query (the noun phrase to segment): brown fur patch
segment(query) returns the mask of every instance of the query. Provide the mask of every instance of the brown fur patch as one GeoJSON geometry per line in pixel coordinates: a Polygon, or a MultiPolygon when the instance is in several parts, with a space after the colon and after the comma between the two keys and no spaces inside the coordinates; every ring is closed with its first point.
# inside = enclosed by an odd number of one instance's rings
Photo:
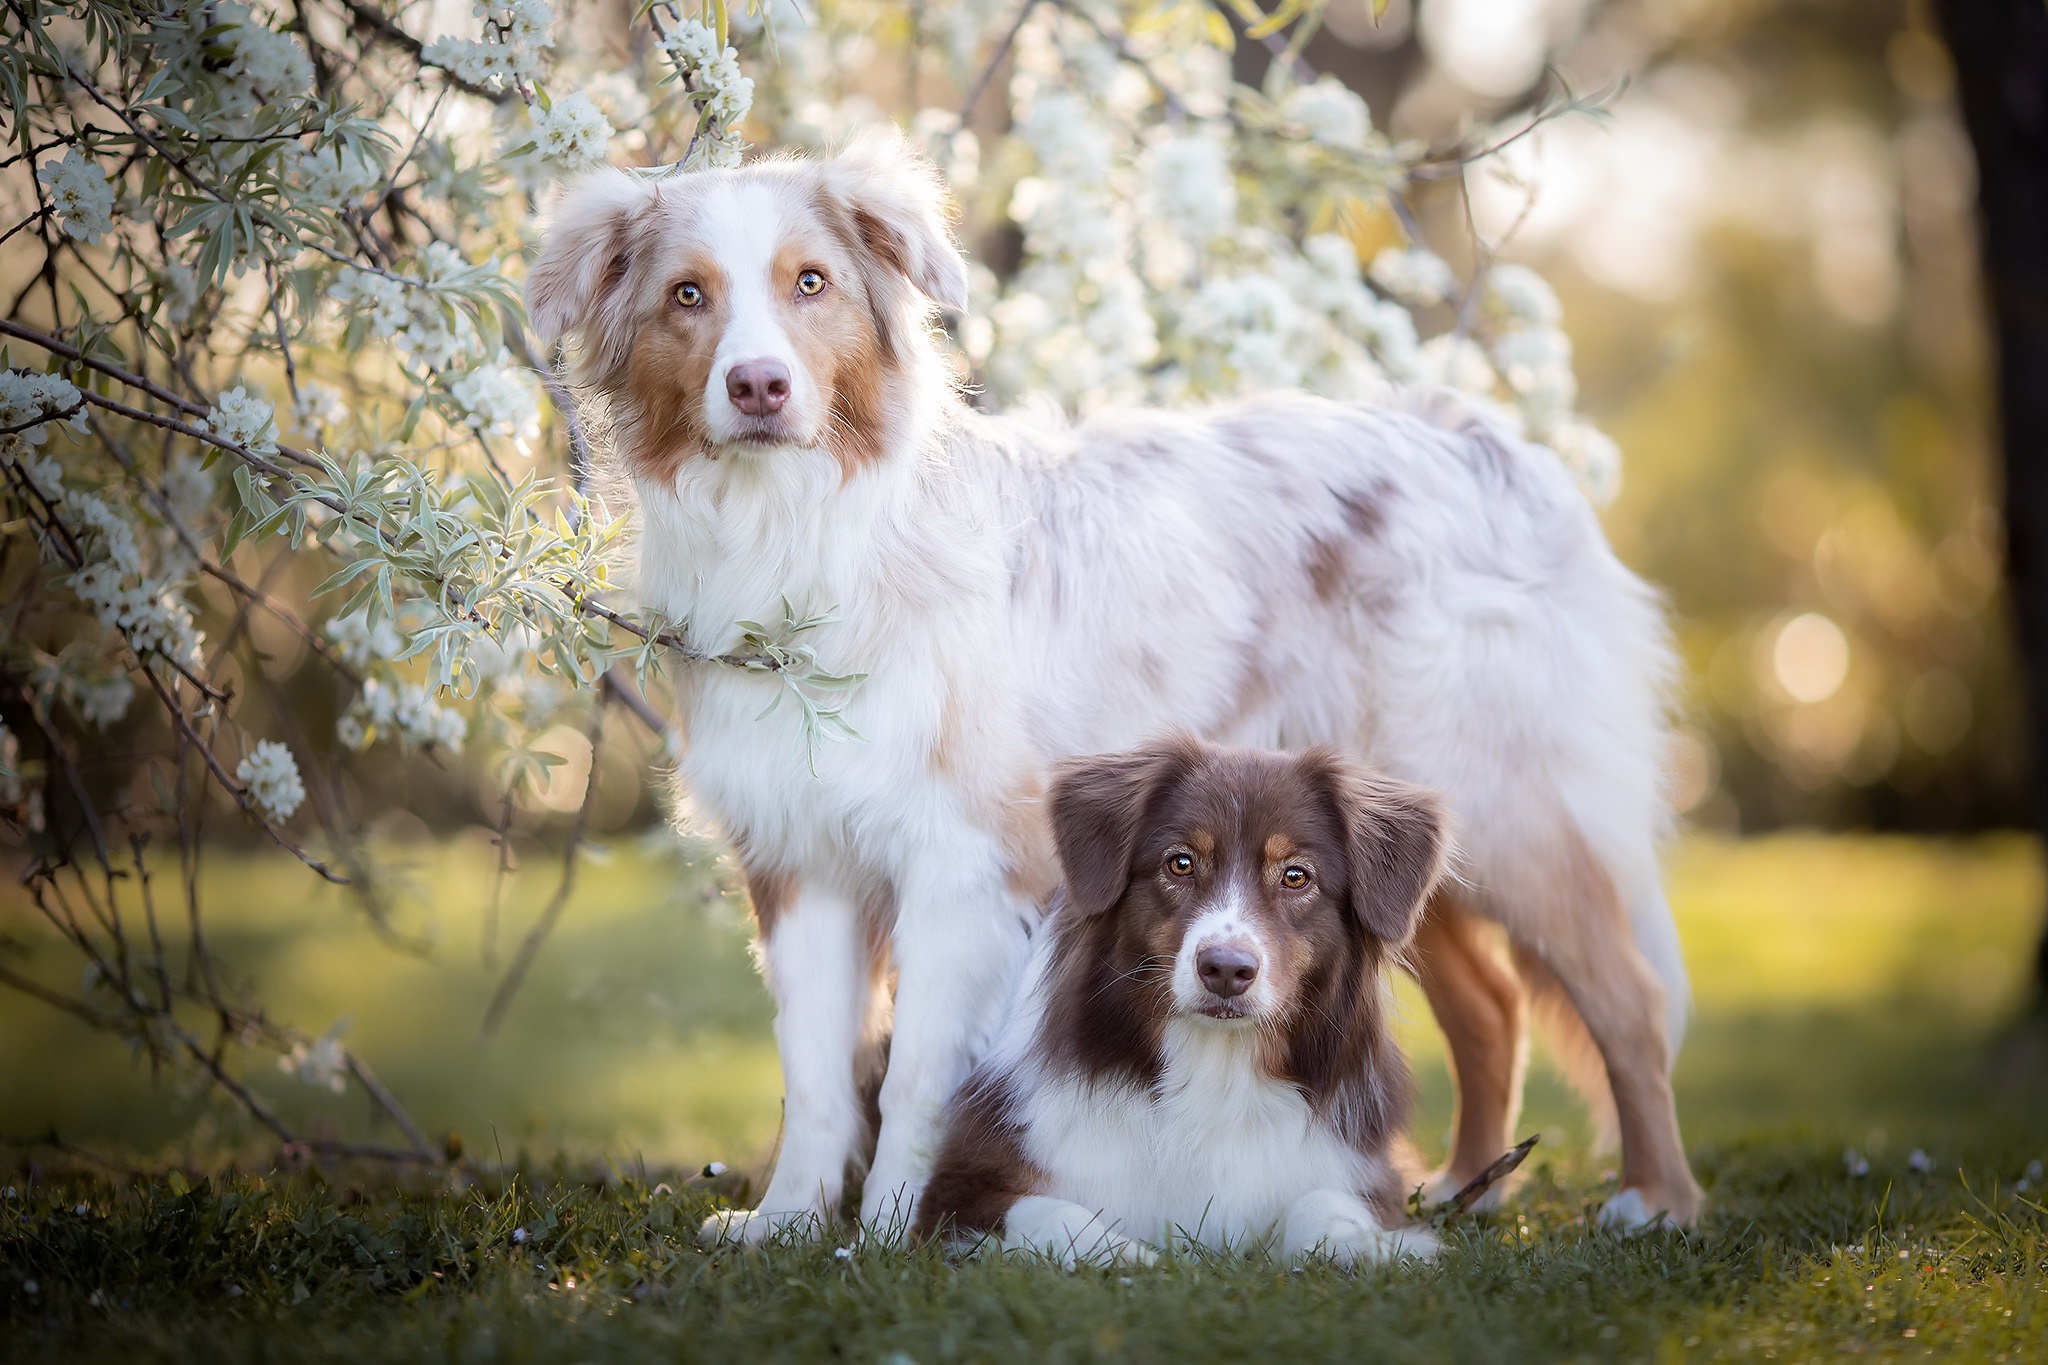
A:
{"type": "Polygon", "coordinates": [[[951,1107],[946,1141],[920,1203],[912,1235],[919,1240],[1003,1233],[1008,1210],[1020,1199],[1041,1191],[1047,1178],[1024,1154],[1022,1129],[1011,1116],[1013,1097],[1000,1077],[981,1072],[967,1081],[951,1107]]]}
{"type": "Polygon", "coordinates": [[[708,443],[705,413],[705,389],[719,342],[728,323],[725,276],[713,260],[702,256],[684,258],[665,274],[660,309],[641,323],[633,338],[621,384],[627,417],[621,433],[625,440],[624,454],[636,474],[653,482],[670,482],[684,461],[707,453],[708,443]],[[685,282],[696,282],[705,292],[705,301],[694,308],[684,308],[674,300],[677,288],[685,282]]]}
{"type": "Polygon", "coordinates": [[[1342,543],[1330,537],[1312,535],[1302,563],[1315,597],[1326,604],[1334,599],[1342,588],[1349,572],[1348,556],[1342,543]]]}
{"type": "Polygon", "coordinates": [[[1386,505],[1394,495],[1393,487],[1387,480],[1378,480],[1369,490],[1340,490],[1335,493],[1346,524],[1352,532],[1366,539],[1377,538],[1385,528],[1387,514],[1386,505]]]}
{"type": "Polygon", "coordinates": [[[745,865],[744,870],[750,902],[758,936],[765,938],[771,934],[777,918],[790,904],[797,890],[795,878],[779,871],[753,865],[745,865]]]}

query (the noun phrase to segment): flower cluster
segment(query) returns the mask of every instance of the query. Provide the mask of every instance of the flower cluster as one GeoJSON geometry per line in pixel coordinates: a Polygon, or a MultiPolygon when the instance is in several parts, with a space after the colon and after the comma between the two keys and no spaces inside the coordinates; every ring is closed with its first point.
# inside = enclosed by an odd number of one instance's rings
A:
{"type": "Polygon", "coordinates": [[[509,353],[501,350],[495,363],[479,366],[448,381],[448,391],[463,411],[465,424],[485,435],[506,435],[522,443],[532,440],[538,433],[538,403],[536,389],[527,373],[513,365],[509,353]]]}
{"type": "MultiPolygon", "coordinates": [[[[0,369],[0,456],[21,460],[46,441],[48,423],[65,417],[82,430],[85,424],[82,398],[76,387],[59,375],[0,369]]],[[[46,497],[55,496],[53,489],[43,488],[46,497]]],[[[34,479],[40,488],[44,479],[34,479]]]]}
{"type": "Polygon", "coordinates": [[[418,278],[397,277],[390,273],[344,266],[328,294],[364,319],[374,336],[395,341],[414,364],[432,370],[446,370],[477,347],[474,329],[455,303],[463,280],[477,273],[454,246],[435,241],[418,258],[418,278]]]}
{"type": "Polygon", "coordinates": [[[305,789],[294,757],[284,744],[271,740],[259,740],[235,770],[236,779],[243,785],[247,798],[264,817],[274,822],[286,821],[299,807],[305,798],[305,789]]]}
{"type": "Polygon", "coordinates": [[[297,174],[307,200],[325,208],[341,208],[354,205],[381,183],[383,172],[381,164],[362,144],[321,144],[300,153],[297,163],[297,174]]]}
{"type": "Polygon", "coordinates": [[[701,22],[686,19],[669,30],[662,43],[679,77],[699,104],[703,121],[701,148],[703,164],[711,166],[735,166],[745,148],[737,130],[752,108],[755,83],[742,73],[735,48],[720,46],[715,31],[701,22]]]}
{"type": "Polygon", "coordinates": [[[395,734],[406,748],[435,746],[451,754],[459,752],[467,736],[467,722],[460,711],[440,705],[431,689],[416,683],[394,684],[375,677],[366,679],[356,699],[336,724],[337,738],[348,748],[361,749],[373,743],[382,734],[395,734]]]}
{"type": "Polygon", "coordinates": [[[238,386],[220,394],[208,417],[197,423],[224,441],[240,446],[256,454],[267,456],[277,453],[277,431],[272,403],[248,393],[245,387],[238,386]]]}
{"type": "Polygon", "coordinates": [[[536,153],[565,172],[583,171],[602,164],[606,158],[614,130],[602,112],[588,95],[579,90],[555,99],[550,106],[535,105],[529,110],[536,153]]]}
{"type": "Polygon", "coordinates": [[[1313,141],[1343,151],[1365,151],[1372,129],[1369,108],[1356,93],[1332,76],[1324,75],[1315,81],[1293,87],[1280,107],[1283,117],[1302,128],[1313,141]]]}
{"type": "Polygon", "coordinates": [[[278,1070],[284,1074],[294,1076],[306,1084],[341,1094],[346,1091],[347,1054],[338,1040],[339,1025],[318,1039],[294,1041],[289,1052],[278,1059],[278,1070]]]}
{"type": "Polygon", "coordinates": [[[1441,258],[1424,248],[1390,248],[1382,249],[1374,258],[1368,272],[1372,282],[1406,304],[1427,307],[1446,302],[1456,292],[1457,282],[1454,273],[1441,258]]]}
{"type": "Polygon", "coordinates": [[[508,88],[538,77],[543,66],[542,51],[552,46],[555,15],[545,0],[510,0],[506,3],[476,0],[471,12],[483,21],[484,40],[440,37],[424,46],[423,59],[454,74],[458,79],[488,89],[508,88]]]}
{"type": "Polygon", "coordinates": [[[226,60],[208,86],[215,92],[222,112],[232,116],[248,116],[268,105],[303,95],[314,84],[311,60],[296,38],[277,32],[256,21],[248,7],[230,0],[222,0],[213,6],[213,22],[224,28],[215,43],[226,50],[226,60]]]}
{"type": "Polygon", "coordinates": [[[37,180],[46,187],[52,212],[57,216],[65,233],[89,244],[95,244],[113,226],[114,191],[101,168],[79,147],[73,146],[61,159],[46,162],[37,170],[37,180]]]}
{"type": "Polygon", "coordinates": [[[393,662],[404,648],[404,635],[389,617],[381,617],[373,621],[367,612],[355,612],[333,618],[326,624],[325,631],[345,661],[356,669],[366,669],[374,664],[393,662]]]}

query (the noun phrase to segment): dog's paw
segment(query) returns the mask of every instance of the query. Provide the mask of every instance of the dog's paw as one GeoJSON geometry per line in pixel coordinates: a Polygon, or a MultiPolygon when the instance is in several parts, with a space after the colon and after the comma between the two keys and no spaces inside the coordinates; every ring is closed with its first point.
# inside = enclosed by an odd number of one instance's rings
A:
{"type": "Polygon", "coordinates": [[[1406,1260],[1427,1261],[1437,1256],[1442,1246],[1434,1233],[1423,1227],[1384,1228],[1368,1206],[1354,1196],[1338,1191],[1323,1191],[1303,1197],[1289,1210],[1282,1232],[1282,1247],[1292,1262],[1324,1259],[1347,1268],[1406,1260]]]}
{"type": "Polygon", "coordinates": [[[710,1251],[723,1247],[757,1247],[773,1239],[798,1240],[816,1240],[822,1233],[822,1221],[813,1211],[775,1212],[761,1210],[723,1210],[709,1216],[701,1226],[698,1239],[700,1246],[710,1251]]]}
{"type": "Polygon", "coordinates": [[[1033,1196],[1019,1200],[1008,1212],[1002,1249],[1043,1258],[1070,1270],[1082,1265],[1105,1266],[1155,1265],[1160,1255],[1153,1247],[1115,1231],[1101,1213],[1062,1200],[1033,1196]]]}
{"type": "Polygon", "coordinates": [[[1639,1189],[1631,1188],[1622,1191],[1607,1202],[1598,1215],[1599,1224],[1604,1228],[1628,1234],[1680,1227],[1680,1223],[1665,1210],[1653,1207],[1648,1197],[1639,1189]]]}

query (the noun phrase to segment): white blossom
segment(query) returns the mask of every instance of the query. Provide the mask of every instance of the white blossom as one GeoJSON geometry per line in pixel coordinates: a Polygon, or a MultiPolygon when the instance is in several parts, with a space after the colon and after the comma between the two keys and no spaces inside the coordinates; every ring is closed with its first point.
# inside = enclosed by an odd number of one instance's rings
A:
{"type": "Polygon", "coordinates": [[[119,721],[126,715],[134,697],[134,685],[125,673],[116,673],[96,678],[81,678],[65,675],[64,689],[81,716],[87,722],[103,728],[119,721]]]}
{"type": "Polygon", "coordinates": [[[299,425],[306,430],[316,433],[340,424],[347,419],[349,410],[344,394],[336,386],[317,380],[301,380],[293,405],[294,415],[299,425]]]}
{"type": "Polygon", "coordinates": [[[262,107],[304,94],[313,83],[313,69],[307,54],[294,37],[273,31],[255,20],[247,6],[228,0],[221,0],[213,6],[213,22],[226,27],[217,42],[228,49],[229,57],[211,84],[224,114],[251,115],[262,107]]]}
{"type": "Polygon", "coordinates": [[[344,1093],[346,1088],[347,1057],[338,1036],[342,1026],[338,1024],[320,1038],[309,1041],[303,1039],[294,1042],[289,1053],[279,1058],[278,1067],[281,1072],[294,1076],[309,1085],[329,1090],[336,1094],[344,1093]]]}
{"type": "Polygon", "coordinates": [[[245,788],[248,799],[265,817],[274,822],[287,821],[303,802],[305,791],[296,761],[288,748],[280,742],[265,739],[258,741],[249,755],[238,764],[235,775],[245,788]]]}
{"type": "Polygon", "coordinates": [[[37,180],[47,187],[52,210],[58,217],[65,233],[89,244],[96,244],[112,226],[115,197],[113,189],[104,172],[79,146],[71,146],[61,160],[47,161],[37,171],[37,180]]]}
{"type": "Polygon", "coordinates": [[[1490,396],[1495,388],[1496,376],[1483,348],[1472,338],[1444,332],[1420,347],[1418,373],[1425,382],[1444,386],[1477,396],[1490,396]]]}
{"type": "Polygon", "coordinates": [[[0,371],[0,432],[0,454],[18,459],[47,440],[47,423],[62,417],[82,431],[85,419],[82,398],[76,387],[59,375],[11,370],[0,371]]]}
{"type": "Polygon", "coordinates": [[[1284,117],[1305,129],[1311,139],[1330,147],[1355,151],[1364,149],[1372,128],[1368,107],[1358,95],[1334,77],[1325,74],[1313,82],[1298,86],[1288,93],[1280,108],[1284,117]]]}
{"type": "Polygon", "coordinates": [[[538,77],[543,67],[542,51],[552,45],[553,11],[543,0],[513,0],[509,3],[495,4],[482,0],[471,7],[474,15],[483,21],[483,40],[446,36],[425,44],[423,59],[470,83],[492,89],[506,88],[538,77]]]}
{"type": "Polygon", "coordinates": [[[221,394],[202,424],[223,440],[243,447],[256,454],[265,456],[277,453],[277,431],[272,403],[248,392],[244,386],[238,386],[221,394]]]}
{"type": "Polygon", "coordinates": [[[1374,257],[1368,272],[1370,280],[1397,298],[1412,305],[1427,306],[1443,302],[1456,290],[1457,280],[1449,266],[1438,256],[1422,247],[1402,248],[1388,247],[1374,257]]]}
{"type": "Polygon", "coordinates": [[[345,661],[357,669],[366,669],[375,663],[389,663],[395,661],[404,648],[404,636],[392,618],[382,616],[373,622],[366,611],[334,617],[326,624],[325,631],[345,661]]]}
{"type": "Polygon", "coordinates": [[[324,207],[339,208],[355,204],[382,181],[382,166],[360,145],[352,144],[345,148],[337,143],[317,146],[301,152],[298,161],[298,176],[308,199],[324,207]]]}
{"type": "Polygon", "coordinates": [[[329,291],[329,296],[366,315],[374,335],[387,339],[393,337],[407,324],[411,316],[407,300],[408,286],[403,282],[380,273],[344,266],[329,291]]]}
{"type": "Polygon", "coordinates": [[[1515,263],[1499,263],[1490,268],[1485,278],[1487,303],[1518,323],[1553,327],[1562,319],[1562,309],[1555,291],[1539,273],[1528,266],[1515,263]]]}
{"type": "Polygon", "coordinates": [[[1157,216],[1191,236],[1204,239],[1227,231],[1236,222],[1236,190],[1225,145],[1215,137],[1197,133],[1164,137],[1148,152],[1147,165],[1157,216]]]}
{"type": "Polygon", "coordinates": [[[178,451],[170,460],[162,480],[162,487],[175,515],[189,528],[196,527],[212,509],[215,491],[214,475],[199,458],[186,451],[178,451]]]}
{"type": "Polygon", "coordinates": [[[537,154],[553,162],[565,171],[581,171],[601,164],[605,159],[613,133],[612,125],[589,97],[580,90],[556,98],[546,110],[536,104],[529,111],[537,154]]]}
{"type": "Polygon", "coordinates": [[[538,399],[536,389],[526,373],[513,365],[510,354],[501,349],[497,361],[468,371],[447,382],[448,391],[464,411],[466,424],[486,435],[504,435],[530,441],[538,432],[538,399]]]}
{"type": "Polygon", "coordinates": [[[378,737],[379,732],[394,734],[406,747],[437,746],[450,753],[459,752],[467,736],[467,722],[459,711],[440,705],[432,689],[416,683],[392,684],[374,676],[365,680],[362,689],[343,719],[354,718],[346,728],[337,726],[337,736],[352,747],[362,747],[378,737]]]}

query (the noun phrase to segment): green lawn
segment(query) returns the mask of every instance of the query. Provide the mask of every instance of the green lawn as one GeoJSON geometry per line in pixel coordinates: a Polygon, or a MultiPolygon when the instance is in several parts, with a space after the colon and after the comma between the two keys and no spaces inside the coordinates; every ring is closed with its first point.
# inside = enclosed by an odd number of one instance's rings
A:
{"type": "MultiPolygon", "coordinates": [[[[2015,1182],[2048,1152],[2048,1079],[1993,1075],[1989,1039],[2016,1005],[2043,887],[2034,846],[2016,838],[1953,843],[1806,837],[1683,844],[1672,855],[1672,893],[1694,970],[1699,1009],[1678,1076],[1682,1118],[1712,1211],[1699,1233],[1624,1241],[1590,1231],[1584,1215],[1610,1185],[1563,1090],[1539,1067],[1524,1128],[1546,1134],[1514,1213],[1463,1224],[1434,1268],[1356,1277],[1205,1258],[1125,1275],[811,1247],[705,1257],[688,1232],[772,1143],[779,1096],[765,1002],[747,961],[743,923],[710,863],[628,846],[594,869],[497,1038],[476,1034],[492,979],[478,959],[489,855],[473,838],[421,849],[404,927],[433,943],[424,957],[379,943],[345,899],[270,861],[215,860],[215,940],[281,1014],[317,1030],[335,1020],[433,1132],[461,1132],[469,1152],[525,1172],[402,1179],[364,1168],[221,1178],[79,1176],[46,1151],[11,1157],[0,1212],[0,1356],[10,1359],[718,1358],[1476,1360],[1875,1356],[2048,1360],[2048,1212],[2015,1182]],[[735,1166],[718,1189],[678,1175],[712,1158],[735,1166]],[[1867,1155],[1869,1174],[1849,1175],[1844,1148],[1867,1155]]],[[[47,1007],[0,995],[0,1132],[60,1131],[68,1140],[158,1165],[261,1155],[243,1128],[47,1007]]],[[[1410,992],[1403,1030],[1424,1086],[1421,1146],[1439,1145],[1450,1105],[1439,1043],[1410,992]]],[[[254,1079],[308,1129],[359,1127],[362,1104],[269,1072],[254,1079]]],[[[508,947],[547,895],[539,874],[506,909],[508,947]]],[[[30,964],[53,982],[77,970],[33,938],[30,964]]]]}

